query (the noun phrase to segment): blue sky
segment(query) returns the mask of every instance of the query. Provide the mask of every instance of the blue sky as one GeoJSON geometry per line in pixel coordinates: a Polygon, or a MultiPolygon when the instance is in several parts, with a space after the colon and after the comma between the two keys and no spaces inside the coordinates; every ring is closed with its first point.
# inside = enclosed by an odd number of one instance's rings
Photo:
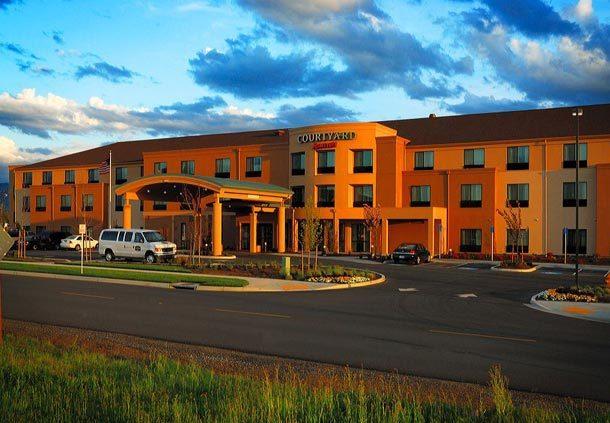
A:
{"type": "Polygon", "coordinates": [[[342,0],[124,1],[82,2],[74,0],[0,0],[0,181],[6,179],[6,164],[36,161],[114,141],[202,133],[298,126],[312,123],[377,120],[492,111],[610,102],[610,2],[603,0],[342,0]]]}

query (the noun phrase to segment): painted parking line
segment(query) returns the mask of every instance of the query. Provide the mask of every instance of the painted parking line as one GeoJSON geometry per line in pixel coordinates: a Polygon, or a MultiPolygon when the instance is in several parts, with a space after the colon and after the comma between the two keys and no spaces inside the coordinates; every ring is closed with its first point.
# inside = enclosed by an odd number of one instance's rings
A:
{"type": "Polygon", "coordinates": [[[432,333],[451,335],[473,337],[477,337],[481,338],[502,340],[515,341],[520,342],[533,343],[538,342],[534,339],[514,337],[499,336],[495,335],[490,335],[474,333],[461,332],[441,330],[431,329],[428,331],[432,333]]]}
{"type": "Polygon", "coordinates": [[[477,295],[473,293],[465,293],[461,294],[455,294],[460,298],[477,298],[477,295]]]}
{"type": "Polygon", "coordinates": [[[418,289],[416,288],[399,288],[398,291],[401,292],[418,292],[418,289]]]}
{"type": "Polygon", "coordinates": [[[236,310],[226,309],[216,308],[215,311],[229,313],[240,314],[256,316],[263,317],[284,318],[291,318],[291,316],[278,314],[263,313],[246,311],[236,310]]]}
{"type": "Polygon", "coordinates": [[[61,292],[59,293],[63,295],[74,296],[84,297],[100,299],[114,300],[115,298],[113,297],[97,295],[86,294],[74,292],[61,292]]]}

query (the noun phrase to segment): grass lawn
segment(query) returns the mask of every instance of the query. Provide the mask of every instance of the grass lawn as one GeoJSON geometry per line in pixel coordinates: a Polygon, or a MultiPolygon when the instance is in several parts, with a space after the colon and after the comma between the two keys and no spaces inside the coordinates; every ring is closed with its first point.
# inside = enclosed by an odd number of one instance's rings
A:
{"type": "MultiPolygon", "coordinates": [[[[212,286],[242,287],[248,284],[247,280],[236,278],[230,278],[211,276],[202,276],[174,273],[164,274],[157,272],[146,272],[130,271],[118,269],[97,269],[84,267],[84,276],[91,277],[98,277],[116,279],[123,279],[152,282],[173,283],[180,282],[197,283],[201,285],[212,286]]],[[[20,271],[44,273],[80,276],[80,267],[71,265],[47,265],[31,263],[2,261],[0,264],[0,270],[20,271]]]]}
{"type": "MultiPolygon", "coordinates": [[[[150,271],[161,271],[168,272],[187,273],[191,273],[190,269],[178,265],[166,264],[150,264],[139,262],[133,262],[119,261],[107,262],[93,262],[85,263],[85,266],[114,268],[121,269],[130,269],[150,271]]],[[[68,265],[76,265],[80,266],[80,263],[73,262],[68,265]]]]}
{"type": "Polygon", "coordinates": [[[281,382],[274,376],[261,380],[229,375],[220,375],[193,364],[181,364],[163,357],[142,361],[109,357],[74,347],[62,348],[28,338],[8,336],[0,347],[0,421],[22,422],[37,421],[162,421],[185,422],[207,421],[214,422],[422,422],[489,422],[583,422],[608,421],[610,415],[578,407],[577,402],[566,401],[566,406],[558,409],[524,408],[514,405],[501,376],[495,375],[490,388],[494,406],[487,407],[479,403],[452,404],[438,400],[417,400],[401,389],[384,394],[366,391],[357,376],[346,389],[338,390],[325,386],[315,388],[296,381],[281,382]]]}

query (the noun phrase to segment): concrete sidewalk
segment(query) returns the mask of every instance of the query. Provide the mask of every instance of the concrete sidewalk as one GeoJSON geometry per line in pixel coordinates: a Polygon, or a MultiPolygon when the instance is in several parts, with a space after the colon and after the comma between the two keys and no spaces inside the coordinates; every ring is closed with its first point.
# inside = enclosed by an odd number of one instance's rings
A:
{"type": "MultiPolygon", "coordinates": [[[[183,272],[151,271],[149,273],[208,277],[242,279],[247,281],[248,285],[244,287],[232,287],[197,285],[195,290],[200,291],[247,292],[297,292],[344,289],[355,288],[373,285],[385,282],[385,276],[381,275],[379,279],[367,282],[347,284],[324,283],[265,278],[238,276],[226,276],[214,274],[204,274],[183,272]]],[[[60,279],[65,279],[106,283],[123,284],[127,285],[173,289],[175,284],[160,282],[154,282],[86,276],[42,273],[22,271],[0,270],[0,274],[7,274],[21,276],[30,276],[39,278],[60,279]]],[[[85,266],[90,269],[115,270],[130,272],[142,272],[142,270],[116,267],[92,266],[85,266]]],[[[36,262],[37,265],[51,266],[66,266],[66,264],[60,264],[40,262],[36,262]]],[[[185,285],[194,285],[188,281],[185,285]]],[[[14,263],[21,263],[16,261],[10,261],[14,263]]]]}
{"type": "Polygon", "coordinates": [[[543,293],[538,293],[531,298],[529,306],[534,309],[545,312],[573,318],[583,319],[605,323],[610,323],[610,303],[592,303],[580,302],[558,301],[554,301],[536,300],[536,297],[543,293]]]}

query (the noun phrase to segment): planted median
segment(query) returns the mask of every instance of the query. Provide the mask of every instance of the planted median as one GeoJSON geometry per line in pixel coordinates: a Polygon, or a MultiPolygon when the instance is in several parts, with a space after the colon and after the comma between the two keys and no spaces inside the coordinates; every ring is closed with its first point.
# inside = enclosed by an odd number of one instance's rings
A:
{"type": "Polygon", "coordinates": [[[0,262],[0,270],[38,273],[53,274],[72,276],[81,276],[89,278],[102,278],[165,283],[193,283],[201,285],[210,286],[241,287],[248,285],[247,281],[243,279],[212,276],[201,276],[184,273],[182,274],[175,271],[168,273],[164,273],[157,271],[141,271],[116,268],[93,268],[86,265],[82,276],[80,272],[80,267],[72,265],[52,265],[32,263],[3,261],[5,262],[0,262]]]}

